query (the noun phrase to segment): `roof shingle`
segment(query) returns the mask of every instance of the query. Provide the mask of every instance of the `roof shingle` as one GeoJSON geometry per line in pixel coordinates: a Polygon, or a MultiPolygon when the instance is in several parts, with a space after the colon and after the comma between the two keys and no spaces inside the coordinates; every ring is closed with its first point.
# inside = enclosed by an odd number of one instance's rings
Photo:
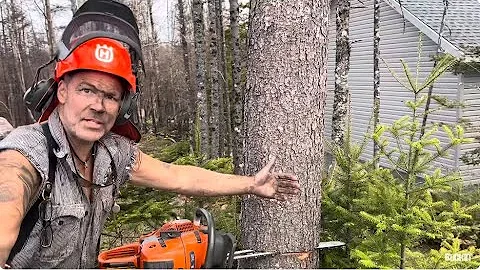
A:
{"type": "MultiPolygon", "coordinates": [[[[465,48],[480,47],[480,0],[448,0],[448,7],[445,19],[445,25],[442,36],[459,49],[465,52],[465,48]]],[[[438,33],[440,29],[441,21],[444,8],[444,0],[395,0],[399,3],[416,17],[433,30],[438,33]]]]}

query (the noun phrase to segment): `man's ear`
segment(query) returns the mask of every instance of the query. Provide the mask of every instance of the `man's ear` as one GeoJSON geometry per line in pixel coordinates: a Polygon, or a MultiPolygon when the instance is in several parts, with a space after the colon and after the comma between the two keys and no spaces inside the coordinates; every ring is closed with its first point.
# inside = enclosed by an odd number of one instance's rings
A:
{"type": "Polygon", "coordinates": [[[67,86],[64,80],[60,80],[58,84],[57,94],[57,98],[60,104],[64,104],[66,100],[67,94],[67,86]]]}

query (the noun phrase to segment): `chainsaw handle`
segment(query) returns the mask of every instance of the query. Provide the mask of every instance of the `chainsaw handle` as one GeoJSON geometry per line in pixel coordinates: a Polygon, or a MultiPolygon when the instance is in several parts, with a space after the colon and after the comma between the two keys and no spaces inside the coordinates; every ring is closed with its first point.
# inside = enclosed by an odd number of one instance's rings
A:
{"type": "Polygon", "coordinates": [[[214,257],[215,243],[215,229],[213,217],[211,215],[208,211],[202,208],[198,208],[195,213],[194,224],[199,226],[201,222],[202,217],[204,217],[207,223],[208,245],[206,253],[205,264],[204,262],[203,268],[208,269],[212,268],[213,266],[214,257]]]}

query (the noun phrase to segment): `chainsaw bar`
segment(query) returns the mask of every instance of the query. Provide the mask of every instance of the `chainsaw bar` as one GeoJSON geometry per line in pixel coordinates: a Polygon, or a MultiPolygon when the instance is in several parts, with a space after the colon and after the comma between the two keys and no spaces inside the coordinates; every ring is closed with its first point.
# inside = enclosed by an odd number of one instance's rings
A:
{"type": "Polygon", "coordinates": [[[253,250],[239,250],[241,251],[236,251],[235,250],[233,259],[236,260],[248,258],[262,257],[265,256],[272,255],[275,253],[271,252],[256,252],[253,250]]]}
{"type": "MultiPolygon", "coordinates": [[[[274,252],[257,252],[253,250],[238,250],[240,251],[235,251],[234,254],[233,260],[237,260],[241,259],[250,258],[263,257],[267,256],[274,255],[274,252]]],[[[335,241],[329,241],[327,242],[320,242],[316,249],[321,250],[325,249],[341,247],[345,246],[345,242],[335,241]]]]}

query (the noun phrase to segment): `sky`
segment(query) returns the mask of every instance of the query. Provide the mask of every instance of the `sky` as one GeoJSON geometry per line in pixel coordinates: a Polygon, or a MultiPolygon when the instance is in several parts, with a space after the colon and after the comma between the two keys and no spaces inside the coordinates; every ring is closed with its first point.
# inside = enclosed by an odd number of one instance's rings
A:
{"type": "MultiPolygon", "coordinates": [[[[179,38],[175,34],[175,30],[176,24],[175,19],[176,5],[178,0],[153,0],[153,12],[154,20],[159,40],[159,42],[169,42],[179,38]]],[[[56,38],[55,37],[55,43],[60,39],[63,29],[68,23],[72,17],[72,13],[70,7],[70,0],[50,0],[51,4],[55,11],[53,14],[53,21],[56,38]]],[[[21,7],[27,15],[27,18],[31,18],[36,33],[45,33],[45,25],[42,14],[43,6],[42,2],[45,0],[15,0],[16,2],[21,4],[21,7]]],[[[224,10],[224,20],[229,21],[229,0],[223,0],[224,10]]],[[[241,17],[244,20],[248,18],[248,11],[243,10],[241,17]]],[[[239,0],[240,3],[245,3],[249,0],[239,0]]],[[[77,0],[79,2],[86,0],[77,0]]],[[[226,21],[225,25],[229,23],[226,21]]],[[[183,2],[189,2],[188,0],[183,2]]]]}
{"type": "MultiPolygon", "coordinates": [[[[154,20],[157,30],[160,42],[165,42],[170,41],[173,37],[172,30],[174,15],[173,16],[174,6],[177,2],[177,0],[153,0],[153,8],[154,20]]],[[[53,22],[56,35],[56,40],[59,40],[62,31],[61,29],[66,26],[72,17],[72,13],[70,7],[70,0],[50,0],[52,7],[57,6],[62,8],[55,11],[53,15],[53,22]]],[[[36,32],[45,32],[45,28],[41,10],[43,10],[42,0],[18,0],[21,4],[22,8],[31,19],[36,32]]]]}

